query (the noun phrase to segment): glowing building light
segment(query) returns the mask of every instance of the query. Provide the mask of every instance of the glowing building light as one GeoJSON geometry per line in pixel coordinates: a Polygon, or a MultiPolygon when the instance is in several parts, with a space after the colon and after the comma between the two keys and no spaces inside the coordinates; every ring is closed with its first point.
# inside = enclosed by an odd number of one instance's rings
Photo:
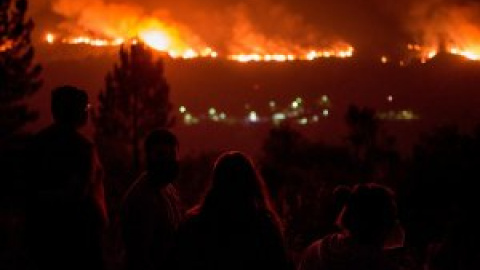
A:
{"type": "Polygon", "coordinates": [[[388,102],[392,102],[393,100],[393,96],[391,95],[390,94],[387,98],[388,102]]]}
{"type": "Polygon", "coordinates": [[[281,113],[275,113],[272,117],[272,119],[274,124],[278,124],[287,118],[285,114],[281,113]]]}
{"type": "Polygon", "coordinates": [[[299,124],[303,125],[307,125],[308,123],[308,119],[306,118],[302,118],[298,120],[299,124]]]}
{"type": "Polygon", "coordinates": [[[219,118],[223,120],[227,119],[226,118],[226,114],[222,112],[221,114],[220,112],[219,118]]]}
{"type": "Polygon", "coordinates": [[[329,102],[329,99],[327,95],[322,95],[321,99],[323,103],[325,103],[329,102]]]}
{"type": "Polygon", "coordinates": [[[318,122],[319,120],[319,116],[318,115],[314,115],[312,118],[312,119],[314,122],[318,122]]]}
{"type": "Polygon", "coordinates": [[[329,115],[329,110],[328,109],[324,109],[322,113],[324,117],[328,117],[329,115]]]}
{"type": "Polygon", "coordinates": [[[269,104],[270,108],[272,108],[272,109],[276,107],[276,105],[275,101],[270,101],[269,104]]]}
{"type": "Polygon", "coordinates": [[[180,106],[179,110],[181,114],[182,113],[185,113],[186,111],[186,107],[184,106],[180,106]]]}
{"type": "Polygon", "coordinates": [[[258,120],[258,116],[256,112],[255,111],[252,111],[249,113],[249,117],[248,118],[250,122],[258,122],[259,118],[258,120]]]}
{"type": "Polygon", "coordinates": [[[382,56],[381,58],[381,62],[384,64],[386,64],[388,62],[388,58],[386,56],[382,56]]]}
{"type": "Polygon", "coordinates": [[[191,114],[188,113],[184,115],[184,120],[185,124],[190,125],[188,124],[192,124],[193,120],[193,118],[191,114]]]}
{"type": "Polygon", "coordinates": [[[213,116],[214,115],[216,114],[216,109],[212,107],[212,108],[209,109],[209,115],[213,116]]]}
{"type": "Polygon", "coordinates": [[[291,105],[292,108],[295,109],[299,107],[299,103],[297,101],[293,101],[291,105]]]}

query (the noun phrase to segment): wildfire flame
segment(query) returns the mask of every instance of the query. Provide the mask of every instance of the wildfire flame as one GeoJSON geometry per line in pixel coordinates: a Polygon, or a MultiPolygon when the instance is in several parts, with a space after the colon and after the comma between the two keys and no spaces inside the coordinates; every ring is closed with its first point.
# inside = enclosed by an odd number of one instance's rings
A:
{"type": "Polygon", "coordinates": [[[271,61],[276,62],[282,62],[300,60],[306,60],[310,61],[314,60],[318,58],[327,58],[331,57],[344,58],[351,57],[353,56],[354,48],[350,46],[345,47],[347,48],[340,49],[342,48],[337,49],[325,50],[322,51],[312,50],[298,54],[245,54],[231,55],[228,57],[229,59],[241,62],[258,62],[262,61],[269,62],[271,61]]]}
{"type": "Polygon", "coordinates": [[[416,44],[408,44],[407,47],[408,50],[417,52],[421,59],[423,63],[437,55],[439,51],[443,50],[454,55],[458,55],[470,60],[480,61],[480,45],[476,46],[472,46],[467,48],[463,48],[460,46],[453,44],[446,45],[445,48],[441,48],[439,45],[435,46],[423,46],[416,44]]]}
{"type": "MultiPolygon", "coordinates": [[[[58,39],[56,35],[50,32],[46,33],[44,39],[49,44],[54,44],[58,42],[65,44],[77,45],[82,44],[96,47],[119,46],[126,43],[136,44],[140,40],[153,49],[167,53],[170,57],[175,58],[191,59],[200,57],[217,58],[220,54],[210,47],[206,47],[198,49],[188,48],[182,48],[182,45],[175,49],[175,45],[169,33],[161,30],[150,29],[142,31],[138,34],[138,38],[127,39],[123,38],[107,39],[95,38],[87,36],[81,36],[68,38],[58,39]]],[[[267,53],[263,54],[257,53],[245,53],[226,55],[227,59],[244,63],[249,62],[281,62],[301,60],[310,61],[320,58],[328,58],[332,57],[341,58],[353,57],[354,49],[351,45],[339,45],[338,48],[334,48],[321,50],[315,50],[313,49],[295,53],[267,53]]]]}

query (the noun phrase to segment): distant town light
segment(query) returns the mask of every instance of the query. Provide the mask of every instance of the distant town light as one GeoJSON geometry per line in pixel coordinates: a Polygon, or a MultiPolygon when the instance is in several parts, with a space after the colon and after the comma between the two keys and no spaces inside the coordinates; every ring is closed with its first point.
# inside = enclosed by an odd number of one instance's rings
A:
{"type": "Polygon", "coordinates": [[[184,120],[185,124],[190,125],[188,124],[192,124],[193,118],[191,114],[188,113],[184,115],[184,120]]]}
{"type": "Polygon", "coordinates": [[[329,100],[328,96],[326,95],[322,95],[321,99],[323,103],[327,103],[329,100]]]}
{"type": "Polygon", "coordinates": [[[318,122],[319,120],[319,116],[318,115],[314,115],[312,118],[312,119],[314,122],[318,122]]]}
{"type": "Polygon", "coordinates": [[[269,104],[270,107],[273,108],[277,105],[276,104],[275,101],[270,101],[269,104]]]}
{"type": "Polygon", "coordinates": [[[212,108],[209,109],[209,115],[213,116],[214,115],[216,114],[216,109],[212,107],[212,108]]]}
{"type": "Polygon", "coordinates": [[[259,120],[256,112],[255,111],[251,111],[249,114],[249,117],[248,118],[250,122],[258,122],[258,120],[259,120]]]}
{"type": "Polygon", "coordinates": [[[225,120],[226,118],[226,114],[222,112],[222,114],[221,112],[219,116],[221,120],[225,120]]]}
{"type": "Polygon", "coordinates": [[[186,107],[184,106],[180,106],[179,108],[179,112],[183,114],[184,113],[186,112],[186,107]]]}
{"type": "Polygon", "coordinates": [[[323,112],[322,111],[324,117],[328,117],[329,115],[329,110],[328,109],[324,109],[323,112]]]}
{"type": "Polygon", "coordinates": [[[283,113],[277,113],[272,116],[272,117],[274,121],[279,121],[284,120],[286,119],[286,115],[283,113]]]}
{"type": "Polygon", "coordinates": [[[296,101],[292,102],[291,108],[292,107],[294,109],[298,108],[299,107],[299,103],[296,101]]]}
{"type": "Polygon", "coordinates": [[[303,118],[299,119],[299,124],[303,125],[307,125],[308,123],[308,119],[306,118],[303,118]]]}
{"type": "Polygon", "coordinates": [[[393,100],[393,96],[391,95],[390,94],[387,98],[388,102],[392,102],[393,100]]]}
{"type": "Polygon", "coordinates": [[[381,62],[384,64],[388,62],[388,58],[386,56],[382,56],[381,58],[381,62]]]}

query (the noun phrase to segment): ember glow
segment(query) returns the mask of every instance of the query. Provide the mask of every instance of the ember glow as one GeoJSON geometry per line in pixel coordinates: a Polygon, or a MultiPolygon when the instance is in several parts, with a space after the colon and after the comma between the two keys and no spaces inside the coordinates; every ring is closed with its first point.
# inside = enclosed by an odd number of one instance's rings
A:
{"type": "MultiPolygon", "coordinates": [[[[133,38],[129,39],[123,38],[107,39],[95,38],[87,36],[82,36],[58,39],[56,35],[50,32],[45,34],[45,42],[49,44],[55,44],[59,42],[63,44],[77,45],[82,44],[96,47],[119,46],[123,44],[135,44],[140,40],[150,47],[156,50],[167,53],[170,57],[175,58],[191,59],[196,58],[215,58],[219,57],[219,53],[210,47],[201,47],[198,49],[191,48],[176,42],[168,32],[160,30],[151,29],[143,31],[138,34],[138,38],[133,38]]],[[[339,58],[345,58],[352,57],[354,52],[354,48],[347,44],[341,44],[336,48],[332,48],[320,50],[301,50],[297,49],[295,53],[253,53],[225,54],[224,58],[244,63],[249,62],[281,62],[302,60],[303,61],[311,61],[320,58],[328,58],[332,57],[339,58]]],[[[260,48],[259,51],[267,51],[260,48]]],[[[282,51],[286,51],[284,48],[282,51]]]]}
{"type": "Polygon", "coordinates": [[[451,54],[456,55],[462,56],[469,60],[480,60],[480,42],[479,45],[465,48],[452,44],[446,45],[443,49],[441,45],[435,46],[423,46],[416,44],[408,44],[407,49],[411,51],[415,51],[419,56],[422,60],[422,62],[426,62],[427,59],[430,59],[437,55],[439,51],[444,51],[451,54]]]}
{"type": "Polygon", "coordinates": [[[271,61],[276,62],[282,62],[300,60],[306,60],[310,61],[314,60],[318,58],[327,58],[331,57],[344,58],[351,57],[353,56],[354,48],[350,46],[345,46],[345,48],[341,48],[321,51],[313,50],[308,51],[298,54],[240,54],[230,55],[229,59],[241,62],[258,62],[262,61],[269,62],[271,61]]]}
{"type": "Polygon", "coordinates": [[[440,52],[444,52],[458,55],[470,60],[480,60],[480,27],[478,23],[480,11],[480,6],[472,1],[467,1],[463,4],[453,3],[456,1],[418,1],[419,3],[411,10],[412,18],[408,21],[415,38],[415,44],[408,44],[408,50],[413,51],[420,56],[423,62],[435,56],[440,52]]]}

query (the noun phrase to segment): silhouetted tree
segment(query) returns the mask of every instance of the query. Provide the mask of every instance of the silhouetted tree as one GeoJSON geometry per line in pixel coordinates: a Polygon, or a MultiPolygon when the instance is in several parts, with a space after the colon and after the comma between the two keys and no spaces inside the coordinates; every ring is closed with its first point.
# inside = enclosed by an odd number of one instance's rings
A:
{"type": "Polygon", "coordinates": [[[24,102],[25,98],[34,93],[40,88],[41,84],[39,77],[42,68],[37,64],[33,64],[34,50],[31,44],[30,34],[34,26],[33,20],[26,18],[27,6],[27,0],[2,0],[0,3],[0,147],[4,140],[16,134],[27,123],[35,120],[38,113],[29,110],[24,102]]]}
{"type": "MultiPolygon", "coordinates": [[[[161,56],[156,54],[141,43],[128,46],[122,46],[119,53],[120,62],[114,65],[113,70],[106,75],[105,82],[105,88],[99,95],[100,106],[94,120],[96,131],[96,141],[101,149],[105,150],[103,160],[105,155],[123,157],[127,156],[131,159],[124,164],[134,174],[138,172],[140,165],[140,146],[143,139],[153,128],[169,127],[173,126],[173,119],[170,113],[172,108],[169,98],[170,89],[164,74],[164,62],[161,56]],[[128,149],[123,148],[128,145],[128,149]]],[[[115,166],[122,166],[122,162],[117,161],[115,166]]]]}
{"type": "Polygon", "coordinates": [[[347,142],[352,150],[353,158],[359,173],[359,180],[366,181],[384,181],[386,180],[392,182],[395,172],[400,164],[400,156],[395,147],[395,141],[394,137],[388,135],[382,128],[381,122],[376,116],[375,110],[366,107],[360,108],[352,104],[348,109],[345,118],[349,131],[347,142]]]}
{"type": "Polygon", "coordinates": [[[349,129],[348,142],[352,145],[354,153],[355,158],[363,161],[368,158],[368,156],[375,146],[376,145],[378,126],[379,126],[378,121],[375,117],[375,112],[373,109],[365,108],[358,108],[357,106],[351,105],[348,109],[346,116],[346,122],[349,129]]]}

